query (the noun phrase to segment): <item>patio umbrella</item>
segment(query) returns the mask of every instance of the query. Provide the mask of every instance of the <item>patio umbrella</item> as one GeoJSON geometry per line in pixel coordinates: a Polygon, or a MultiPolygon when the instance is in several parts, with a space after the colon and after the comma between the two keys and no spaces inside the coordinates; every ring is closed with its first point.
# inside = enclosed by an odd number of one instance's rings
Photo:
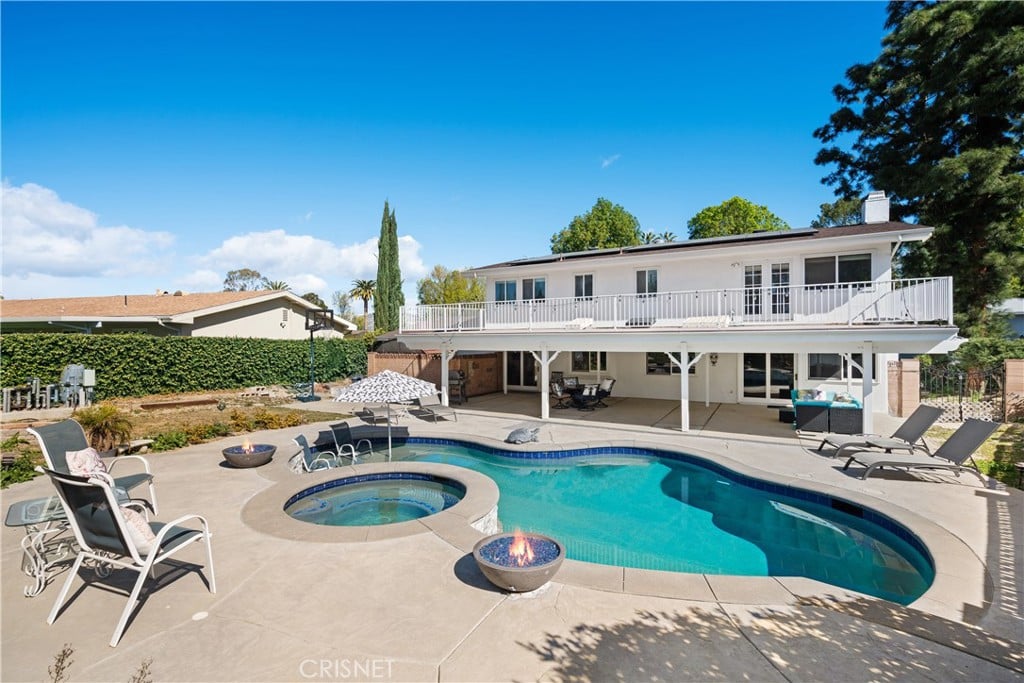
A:
{"type": "Polygon", "coordinates": [[[388,459],[390,462],[392,453],[391,432],[390,403],[410,401],[423,396],[437,393],[436,386],[432,383],[389,370],[384,370],[379,373],[356,382],[340,390],[335,396],[334,401],[358,403],[381,403],[387,405],[388,441],[388,459]]]}

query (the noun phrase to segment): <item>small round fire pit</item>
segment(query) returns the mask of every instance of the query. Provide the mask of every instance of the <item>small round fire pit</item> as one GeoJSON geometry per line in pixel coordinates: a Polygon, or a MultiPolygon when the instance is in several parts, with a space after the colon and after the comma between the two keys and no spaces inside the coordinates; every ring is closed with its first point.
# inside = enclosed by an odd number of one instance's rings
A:
{"type": "Polygon", "coordinates": [[[249,468],[261,466],[269,462],[276,451],[276,446],[268,444],[245,444],[237,446],[233,446],[223,449],[222,453],[226,461],[235,468],[249,468]]]}
{"type": "Polygon", "coordinates": [[[512,592],[528,592],[540,588],[554,576],[565,557],[564,545],[543,534],[517,532],[489,536],[478,541],[474,546],[473,555],[482,572],[490,582],[499,588],[512,592]]]}

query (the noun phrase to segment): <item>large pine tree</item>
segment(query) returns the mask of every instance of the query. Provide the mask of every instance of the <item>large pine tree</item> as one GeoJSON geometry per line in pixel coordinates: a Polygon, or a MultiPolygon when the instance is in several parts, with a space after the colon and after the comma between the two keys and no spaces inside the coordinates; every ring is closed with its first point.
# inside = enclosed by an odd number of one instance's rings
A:
{"type": "Polygon", "coordinates": [[[881,54],[871,63],[852,66],[846,73],[849,84],[836,86],[834,93],[841,106],[814,135],[826,145],[818,154],[815,163],[836,166],[823,182],[834,187],[838,197],[861,197],[870,189],[884,190],[893,198],[893,219],[913,219],[936,228],[933,237],[911,253],[904,266],[909,275],[953,276],[957,322],[971,334],[984,333],[991,323],[990,305],[1009,295],[1014,274],[1024,269],[1024,19],[1024,3],[985,0],[978,2],[891,2],[881,54]]]}
{"type": "Polygon", "coordinates": [[[399,325],[400,308],[404,305],[404,298],[399,261],[399,251],[397,233],[397,223],[394,211],[385,200],[378,246],[378,266],[374,304],[374,325],[376,330],[385,331],[396,330],[399,325]]]}

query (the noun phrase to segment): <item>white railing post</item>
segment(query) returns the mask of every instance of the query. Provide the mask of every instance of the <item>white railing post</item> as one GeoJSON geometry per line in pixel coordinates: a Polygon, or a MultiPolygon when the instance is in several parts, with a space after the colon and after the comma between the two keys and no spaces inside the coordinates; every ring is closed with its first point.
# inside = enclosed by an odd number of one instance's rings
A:
{"type": "Polygon", "coordinates": [[[947,276],[943,278],[945,287],[947,291],[947,297],[948,325],[952,326],[954,323],[953,315],[954,307],[952,278],[947,276]]]}
{"type": "Polygon", "coordinates": [[[847,308],[847,325],[851,327],[853,323],[852,304],[852,286],[848,283],[846,286],[847,308]]]}

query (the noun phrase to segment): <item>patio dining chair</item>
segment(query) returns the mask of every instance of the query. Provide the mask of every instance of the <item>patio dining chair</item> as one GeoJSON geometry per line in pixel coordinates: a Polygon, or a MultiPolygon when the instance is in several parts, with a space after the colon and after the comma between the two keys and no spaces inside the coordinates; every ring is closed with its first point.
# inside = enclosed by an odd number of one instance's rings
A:
{"type": "Polygon", "coordinates": [[[555,399],[556,403],[552,408],[561,409],[566,409],[572,406],[571,405],[572,395],[563,389],[562,385],[557,382],[550,382],[550,396],[555,399]]]}
{"type": "MultiPolygon", "coordinates": [[[[196,542],[203,542],[206,546],[207,585],[210,592],[215,594],[216,588],[209,528],[205,518],[194,514],[184,515],[168,523],[150,522],[136,510],[119,505],[109,484],[102,478],[77,476],[40,468],[49,476],[57,491],[79,548],[75,561],[47,619],[48,624],[54,623],[85,560],[92,560],[101,568],[126,569],[138,574],[109,643],[112,648],[117,645],[136,606],[142,589],[151,574],[156,581],[155,566],[168,561],[184,548],[196,542]],[[198,520],[200,529],[178,526],[189,520],[198,520]]],[[[107,572],[97,572],[102,578],[107,572]]]]}
{"type": "Polygon", "coordinates": [[[573,399],[574,404],[577,409],[584,411],[591,411],[595,409],[595,405],[600,401],[597,394],[598,389],[598,385],[586,385],[580,393],[574,394],[573,399]]]}
{"type": "MultiPolygon", "coordinates": [[[[28,428],[27,431],[35,437],[39,444],[48,469],[65,474],[72,474],[68,462],[68,456],[89,449],[90,445],[80,424],[75,419],[68,419],[49,425],[28,428]]],[[[124,490],[125,496],[134,488],[144,484],[148,485],[149,504],[154,514],[159,513],[153,478],[148,460],[140,455],[121,455],[110,461],[100,463],[112,488],[124,490]],[[114,470],[127,461],[140,462],[144,471],[115,477],[114,470]]]]}

